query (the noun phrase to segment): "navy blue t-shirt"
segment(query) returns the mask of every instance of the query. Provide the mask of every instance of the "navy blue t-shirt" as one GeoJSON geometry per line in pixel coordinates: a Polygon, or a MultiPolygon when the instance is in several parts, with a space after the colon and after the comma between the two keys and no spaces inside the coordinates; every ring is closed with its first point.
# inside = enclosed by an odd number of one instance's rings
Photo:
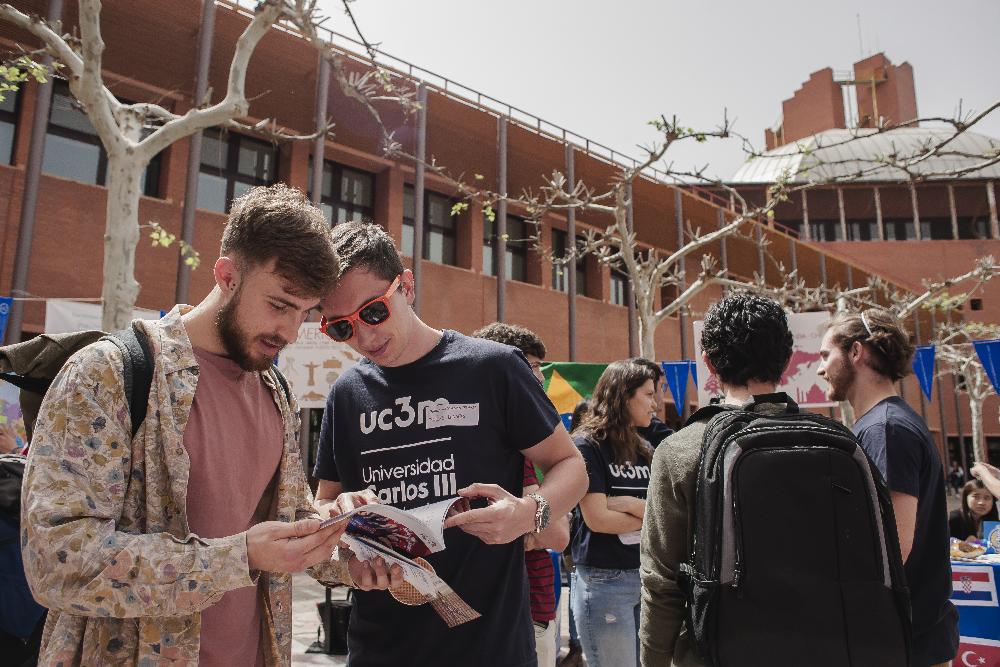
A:
{"type": "Polygon", "coordinates": [[[891,491],[910,495],[918,499],[913,546],[904,567],[911,596],[914,656],[913,666],[929,665],[947,661],[955,656],[958,644],[957,611],[949,599],[952,591],[952,578],[949,553],[949,529],[943,471],[938,451],[924,422],[901,398],[895,396],[882,400],[856,421],[853,429],[863,448],[882,473],[891,491]]]}
{"type": "MultiPolygon", "coordinates": [[[[498,484],[517,497],[523,493],[524,456],[520,453],[551,435],[561,420],[521,353],[512,347],[445,330],[441,341],[421,359],[398,368],[381,367],[365,359],[344,373],[331,388],[321,430],[315,477],[341,483],[345,492],[371,488],[385,503],[409,509],[457,496],[457,490],[475,482],[498,484]],[[440,423],[434,405],[452,404],[455,411],[448,423],[440,423]]],[[[491,665],[510,667],[536,664],[522,538],[505,545],[488,545],[456,528],[445,531],[446,549],[427,558],[439,576],[483,617],[450,629],[429,605],[405,606],[383,591],[358,592],[349,627],[349,659],[352,667],[375,665],[491,665]]]]}
{"type": "MultiPolygon", "coordinates": [[[[609,496],[631,496],[646,499],[650,470],[650,461],[643,459],[621,465],[616,463],[612,445],[606,441],[598,442],[584,435],[577,435],[573,438],[585,461],[589,480],[587,493],[599,493],[609,496]]],[[[572,555],[575,563],[593,567],[612,569],[637,569],[639,565],[639,541],[628,544],[623,543],[622,536],[592,531],[582,519],[576,523],[572,541],[572,555]]]]}
{"type": "Polygon", "coordinates": [[[673,433],[673,430],[657,417],[654,415],[648,427],[637,427],[638,434],[650,444],[655,449],[667,437],[673,433]]]}

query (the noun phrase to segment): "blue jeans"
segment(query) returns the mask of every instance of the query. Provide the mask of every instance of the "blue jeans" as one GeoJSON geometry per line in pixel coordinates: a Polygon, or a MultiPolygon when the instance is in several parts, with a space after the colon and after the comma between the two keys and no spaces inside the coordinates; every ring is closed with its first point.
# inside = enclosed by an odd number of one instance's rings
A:
{"type": "Polygon", "coordinates": [[[581,644],[589,667],[627,667],[638,664],[638,627],[640,592],[640,581],[637,569],[607,569],[576,565],[571,590],[571,603],[581,644]]]}

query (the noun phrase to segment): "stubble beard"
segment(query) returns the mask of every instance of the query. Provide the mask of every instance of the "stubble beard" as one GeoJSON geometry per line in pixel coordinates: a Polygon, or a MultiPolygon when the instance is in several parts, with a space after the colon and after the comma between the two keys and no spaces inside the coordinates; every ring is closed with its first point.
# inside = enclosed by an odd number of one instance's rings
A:
{"type": "Polygon", "coordinates": [[[847,401],[849,392],[856,380],[857,371],[854,368],[847,360],[843,360],[834,374],[827,374],[828,377],[829,389],[827,393],[829,399],[833,401],[847,401]]]}
{"type": "Polygon", "coordinates": [[[244,370],[250,372],[264,372],[274,363],[272,359],[259,356],[254,354],[251,349],[252,341],[238,323],[237,312],[241,298],[242,286],[241,284],[231,299],[219,309],[216,319],[216,323],[221,341],[226,354],[230,358],[244,370]]]}

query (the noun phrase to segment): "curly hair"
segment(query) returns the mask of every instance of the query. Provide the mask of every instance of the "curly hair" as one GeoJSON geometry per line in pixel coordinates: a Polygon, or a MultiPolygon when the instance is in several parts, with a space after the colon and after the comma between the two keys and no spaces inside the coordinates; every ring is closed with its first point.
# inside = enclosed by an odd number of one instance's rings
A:
{"type": "Polygon", "coordinates": [[[521,326],[497,322],[493,322],[473,332],[472,337],[485,339],[512,346],[519,349],[525,355],[532,355],[544,360],[546,353],[546,349],[542,340],[532,331],[521,326]]]}
{"type": "Polygon", "coordinates": [[[338,258],[333,243],[330,227],[321,211],[312,205],[302,192],[282,184],[254,187],[242,196],[234,200],[222,237],[220,256],[231,256],[240,269],[255,268],[274,260],[276,273],[292,283],[297,293],[303,296],[323,296],[333,288],[339,276],[338,258]]]}
{"type": "Polygon", "coordinates": [[[333,242],[339,258],[339,269],[342,276],[355,267],[370,272],[382,280],[390,281],[404,272],[404,265],[392,238],[382,227],[375,223],[354,221],[337,224],[333,229],[333,242]]]}
{"type": "Polygon", "coordinates": [[[860,342],[869,353],[867,357],[869,367],[877,373],[895,382],[903,378],[911,372],[911,362],[915,349],[906,330],[894,315],[882,308],[870,308],[858,313],[837,313],[828,325],[828,330],[833,332],[832,342],[846,353],[855,342],[860,342]]]}
{"type": "Polygon", "coordinates": [[[641,364],[632,358],[610,363],[598,380],[590,401],[590,410],[579,429],[583,434],[599,441],[607,440],[612,446],[616,463],[621,465],[638,461],[640,457],[651,462],[653,452],[652,447],[638,435],[628,413],[627,402],[649,380],[656,382],[656,376],[648,365],[641,364]]]}
{"type": "Polygon", "coordinates": [[[729,293],[713,305],[706,314],[701,339],[701,347],[723,383],[733,386],[746,386],[750,380],[778,384],[792,354],[793,338],[788,326],[786,314],[777,302],[751,292],[739,291],[729,293]]]}

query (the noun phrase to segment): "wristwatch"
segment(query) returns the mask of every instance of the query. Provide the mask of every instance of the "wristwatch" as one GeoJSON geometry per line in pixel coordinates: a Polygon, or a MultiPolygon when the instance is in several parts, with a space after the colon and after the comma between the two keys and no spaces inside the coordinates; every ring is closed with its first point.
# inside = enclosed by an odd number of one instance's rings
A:
{"type": "Polygon", "coordinates": [[[530,493],[525,497],[535,500],[537,507],[535,515],[535,524],[534,533],[540,533],[548,527],[550,520],[550,509],[548,501],[542,496],[536,493],[530,493]]]}

